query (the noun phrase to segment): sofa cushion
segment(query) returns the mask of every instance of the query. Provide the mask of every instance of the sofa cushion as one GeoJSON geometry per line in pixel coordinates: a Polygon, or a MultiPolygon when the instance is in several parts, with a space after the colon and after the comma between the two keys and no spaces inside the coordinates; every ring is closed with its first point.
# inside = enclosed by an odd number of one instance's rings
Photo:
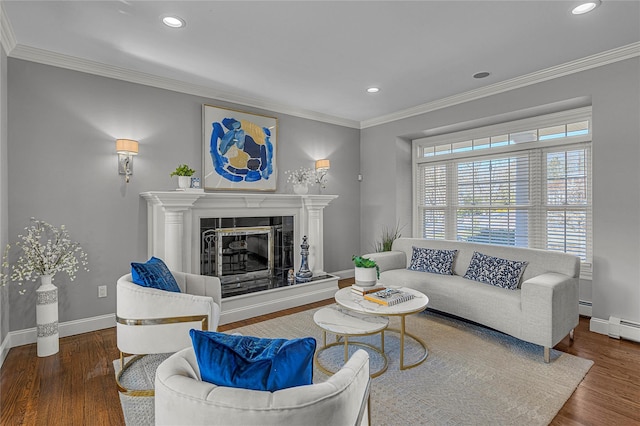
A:
{"type": "Polygon", "coordinates": [[[416,271],[435,273],[437,274],[452,275],[453,273],[452,269],[457,250],[447,250],[424,248],[413,246],[411,262],[408,269],[416,271]]]}
{"type": "Polygon", "coordinates": [[[145,263],[131,263],[132,282],[139,285],[156,289],[174,292],[182,292],[175,279],[166,265],[160,258],[152,257],[145,263]]]}
{"type": "Polygon", "coordinates": [[[296,386],[312,384],[313,368],[313,358],[316,347],[316,339],[309,337],[289,340],[285,339],[271,339],[203,331],[192,329],[190,333],[202,380],[221,386],[266,391],[275,391],[296,386]]]}
{"type": "Polygon", "coordinates": [[[465,274],[464,278],[489,284],[506,289],[513,290],[517,289],[524,270],[528,263],[525,261],[515,261],[487,255],[475,251],[465,274]]]}

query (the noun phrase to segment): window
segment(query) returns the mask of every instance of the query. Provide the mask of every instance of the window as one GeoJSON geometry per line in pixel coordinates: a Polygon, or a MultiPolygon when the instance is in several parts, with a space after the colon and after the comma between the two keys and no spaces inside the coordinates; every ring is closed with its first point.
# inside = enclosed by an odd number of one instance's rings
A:
{"type": "Polygon", "coordinates": [[[586,108],[563,113],[414,141],[415,199],[415,235],[425,238],[455,240],[546,249],[575,254],[584,262],[591,262],[591,109],[586,108]]]}

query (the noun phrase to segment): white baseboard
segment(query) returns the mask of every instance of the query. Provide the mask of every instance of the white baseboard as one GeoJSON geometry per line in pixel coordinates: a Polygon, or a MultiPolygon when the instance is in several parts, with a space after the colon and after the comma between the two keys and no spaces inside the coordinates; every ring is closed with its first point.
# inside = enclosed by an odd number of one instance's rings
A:
{"type": "Polygon", "coordinates": [[[608,320],[596,318],[592,317],[590,321],[590,331],[609,336],[613,338],[631,340],[636,342],[640,342],[640,324],[612,317],[608,320]]]}
{"type": "Polygon", "coordinates": [[[581,316],[592,317],[592,302],[580,300],[579,303],[579,315],[581,316]]]}
{"type": "Polygon", "coordinates": [[[0,368],[1,368],[6,357],[10,349],[9,342],[10,344],[10,338],[9,334],[6,335],[0,346],[0,368]]]}
{"type": "MultiPolygon", "coordinates": [[[[112,327],[116,326],[115,313],[105,315],[64,322],[59,324],[59,333],[60,337],[65,337],[112,327]]],[[[37,327],[31,328],[9,332],[2,345],[1,361],[4,361],[5,341],[7,349],[37,342],[37,327]]]]}

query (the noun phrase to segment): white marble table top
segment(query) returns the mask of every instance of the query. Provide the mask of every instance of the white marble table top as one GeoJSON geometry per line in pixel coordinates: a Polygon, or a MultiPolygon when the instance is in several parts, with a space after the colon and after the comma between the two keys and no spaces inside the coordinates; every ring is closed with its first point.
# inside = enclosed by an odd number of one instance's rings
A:
{"type": "Polygon", "coordinates": [[[351,310],[365,314],[383,315],[384,316],[403,315],[420,312],[426,308],[429,300],[425,294],[413,289],[401,287],[385,286],[388,288],[395,288],[413,294],[414,298],[408,301],[391,306],[387,306],[366,300],[364,297],[353,293],[350,287],[346,287],[341,289],[336,292],[335,297],[337,304],[351,310]]]}
{"type": "Polygon", "coordinates": [[[384,317],[360,314],[351,310],[335,305],[331,305],[315,311],[314,318],[314,322],[323,329],[332,333],[342,335],[363,335],[374,334],[387,328],[389,322],[388,318],[384,317]]]}

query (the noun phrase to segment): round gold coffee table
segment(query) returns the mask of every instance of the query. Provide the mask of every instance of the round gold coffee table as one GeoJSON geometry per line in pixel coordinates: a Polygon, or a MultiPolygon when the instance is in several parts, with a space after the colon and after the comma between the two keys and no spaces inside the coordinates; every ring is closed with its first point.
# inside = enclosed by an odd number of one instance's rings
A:
{"type": "Polygon", "coordinates": [[[314,356],[314,361],[316,365],[320,370],[329,375],[333,375],[336,371],[331,371],[319,362],[319,355],[325,350],[338,345],[344,345],[344,362],[348,362],[348,345],[354,345],[366,347],[378,353],[383,359],[383,366],[377,371],[370,373],[371,378],[379,376],[387,370],[388,363],[388,359],[384,351],[384,331],[387,327],[389,322],[388,318],[380,316],[364,315],[341,307],[337,305],[332,305],[318,310],[314,315],[314,321],[323,331],[323,346],[317,350],[314,356]],[[374,335],[378,333],[381,333],[381,348],[379,349],[372,345],[366,343],[354,341],[349,341],[349,337],[374,335]],[[336,342],[327,344],[327,332],[331,333],[336,335],[336,342]],[[338,341],[341,336],[345,340],[342,342],[338,341]]]}
{"type": "MultiPolygon", "coordinates": [[[[366,300],[364,297],[353,293],[350,287],[346,287],[336,292],[335,297],[337,304],[349,310],[367,315],[384,316],[388,317],[393,316],[399,316],[401,324],[400,330],[387,328],[387,330],[399,332],[400,336],[400,371],[418,366],[427,359],[429,352],[426,344],[421,339],[414,335],[407,332],[405,324],[405,316],[421,312],[426,309],[429,299],[425,294],[413,289],[401,287],[397,289],[413,294],[414,298],[408,301],[403,302],[393,306],[387,306],[366,300]],[[404,354],[405,336],[410,337],[424,348],[424,355],[418,360],[411,364],[405,365],[404,354]]],[[[388,286],[388,288],[397,288],[388,286]]]]}

